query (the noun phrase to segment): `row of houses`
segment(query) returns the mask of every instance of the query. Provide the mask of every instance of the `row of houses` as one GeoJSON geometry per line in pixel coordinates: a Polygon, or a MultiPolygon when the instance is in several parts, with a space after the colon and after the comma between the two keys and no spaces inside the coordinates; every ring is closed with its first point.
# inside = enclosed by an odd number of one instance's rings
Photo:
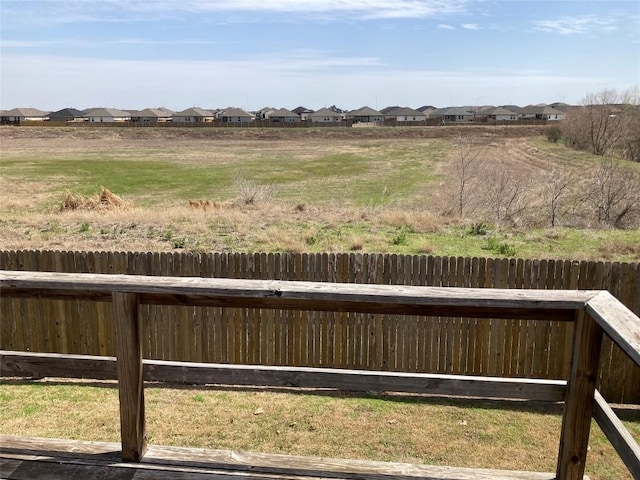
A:
{"type": "Polygon", "coordinates": [[[110,108],[92,108],[84,110],[66,108],[53,112],[47,112],[34,108],[18,108],[0,111],[0,123],[18,124],[22,122],[68,122],[154,124],[171,122],[175,123],[198,124],[217,122],[233,124],[242,124],[257,121],[267,121],[271,123],[287,123],[304,122],[331,124],[343,122],[377,124],[424,122],[428,120],[440,123],[478,123],[499,121],[503,122],[525,120],[559,121],[564,119],[569,106],[564,104],[553,105],[533,105],[521,107],[515,105],[497,106],[468,106],[440,108],[425,106],[418,109],[396,106],[387,107],[379,111],[367,106],[351,111],[344,111],[334,106],[320,109],[316,111],[301,107],[293,109],[266,107],[254,112],[248,112],[240,108],[232,107],[212,110],[196,107],[192,107],[179,112],[175,112],[163,107],[140,110],[121,110],[110,108]]]}

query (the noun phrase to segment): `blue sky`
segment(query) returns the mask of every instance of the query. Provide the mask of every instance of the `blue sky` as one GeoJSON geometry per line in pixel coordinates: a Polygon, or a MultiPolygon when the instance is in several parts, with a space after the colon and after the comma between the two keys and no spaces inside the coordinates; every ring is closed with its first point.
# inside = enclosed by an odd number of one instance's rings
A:
{"type": "Polygon", "coordinates": [[[640,84],[640,1],[342,0],[0,0],[0,105],[3,109],[32,106],[48,110],[97,107],[136,108],[163,106],[177,110],[193,106],[208,108],[235,106],[251,110],[267,106],[294,108],[300,104],[314,109],[335,104],[343,108],[434,105],[439,106],[489,104],[578,103],[585,94],[608,88],[625,90],[640,84]]]}

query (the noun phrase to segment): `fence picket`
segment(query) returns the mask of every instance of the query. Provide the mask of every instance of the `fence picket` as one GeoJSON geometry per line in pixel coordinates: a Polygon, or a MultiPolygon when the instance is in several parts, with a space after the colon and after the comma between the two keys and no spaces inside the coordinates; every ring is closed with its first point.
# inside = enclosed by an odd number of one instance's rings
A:
{"type": "MultiPolygon", "coordinates": [[[[456,373],[547,378],[566,378],[572,345],[573,327],[570,323],[489,319],[372,315],[337,312],[304,312],[234,308],[153,306],[140,305],[140,313],[143,324],[143,347],[145,358],[228,363],[261,363],[277,365],[302,365],[434,373],[456,373]]],[[[493,288],[607,289],[637,314],[640,309],[640,265],[603,262],[442,257],[363,254],[229,254],[26,251],[0,251],[0,265],[3,269],[134,274],[270,279],[493,288]]],[[[114,335],[111,309],[109,303],[51,300],[0,299],[0,345],[2,349],[102,355],[114,355],[114,335]]],[[[606,336],[603,345],[598,387],[609,401],[640,402],[640,370],[606,336]]]]}

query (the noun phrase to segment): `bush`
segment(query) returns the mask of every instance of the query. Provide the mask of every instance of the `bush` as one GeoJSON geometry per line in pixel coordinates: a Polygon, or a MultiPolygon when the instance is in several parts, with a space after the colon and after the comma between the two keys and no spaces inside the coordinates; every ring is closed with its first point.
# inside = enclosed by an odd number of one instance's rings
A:
{"type": "Polygon", "coordinates": [[[516,255],[516,251],[515,247],[505,242],[500,242],[496,237],[492,236],[487,239],[487,242],[483,249],[491,251],[499,255],[503,255],[508,257],[512,257],[516,255]]]}
{"type": "Polygon", "coordinates": [[[547,139],[549,142],[556,143],[562,138],[560,126],[555,125],[550,127],[547,130],[547,139]]]}

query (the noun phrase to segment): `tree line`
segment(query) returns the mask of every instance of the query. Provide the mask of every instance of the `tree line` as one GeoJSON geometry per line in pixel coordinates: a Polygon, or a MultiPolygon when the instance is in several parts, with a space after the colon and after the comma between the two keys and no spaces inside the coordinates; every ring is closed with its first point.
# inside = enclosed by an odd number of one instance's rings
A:
{"type": "Polygon", "coordinates": [[[548,226],[634,228],[640,227],[640,171],[629,162],[640,162],[640,97],[637,89],[621,93],[609,89],[585,96],[581,105],[570,110],[561,125],[550,127],[547,136],[551,142],[564,141],[567,146],[601,156],[601,160],[581,167],[567,163],[553,164],[551,168],[533,176],[500,162],[493,161],[485,146],[473,138],[460,135],[456,140],[456,152],[449,175],[453,185],[449,192],[446,210],[449,214],[464,218],[482,219],[500,224],[523,225],[538,227],[548,226]]]}

